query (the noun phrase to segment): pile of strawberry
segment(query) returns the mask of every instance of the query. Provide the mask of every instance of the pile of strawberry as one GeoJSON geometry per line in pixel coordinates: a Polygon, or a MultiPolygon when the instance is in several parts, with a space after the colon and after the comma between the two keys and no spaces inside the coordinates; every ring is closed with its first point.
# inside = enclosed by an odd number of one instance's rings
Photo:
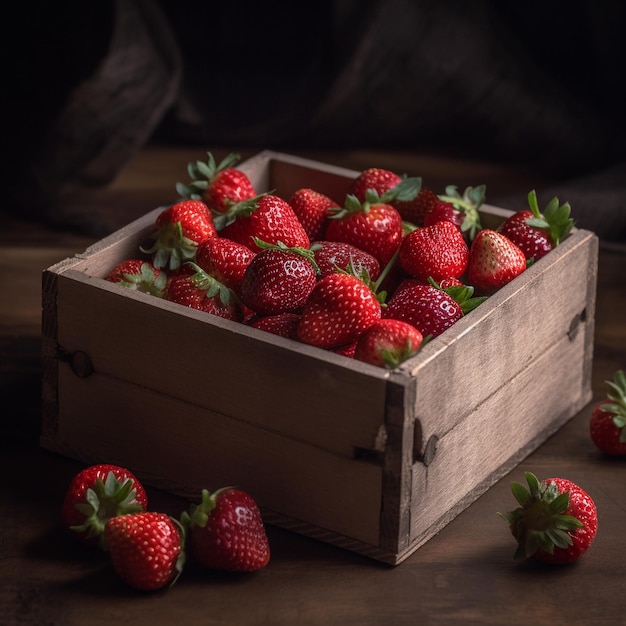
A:
{"type": "Polygon", "coordinates": [[[247,175],[235,166],[239,155],[231,154],[218,164],[210,152],[208,161],[189,163],[190,184],[177,184],[180,201],[159,213],[151,243],[113,269],[106,279],[196,309],[376,365],[391,368],[418,351],[425,339],[438,336],[481,302],[524,271],[529,262],[536,261],[561,242],[573,226],[569,204],[553,199],[541,213],[534,192],[529,193],[529,209],[514,214],[498,231],[481,228],[479,209],[484,199],[485,187],[468,188],[462,196],[452,185],[440,196],[422,184],[421,178],[410,178],[382,168],[365,169],[350,185],[341,203],[312,188],[300,188],[287,200],[271,193],[258,194],[247,175]]]}
{"type": "Polygon", "coordinates": [[[154,591],[174,584],[182,573],[188,553],[200,567],[228,572],[254,572],[266,566],[270,558],[269,543],[258,506],[249,493],[233,487],[222,488],[212,493],[202,489],[201,498],[177,519],[165,513],[148,510],[148,498],[145,488],[133,473],[125,467],[109,464],[97,464],[85,468],[75,475],[65,493],[61,514],[63,526],[76,539],[108,554],[114,571],[128,585],[141,591],[154,591]]]}

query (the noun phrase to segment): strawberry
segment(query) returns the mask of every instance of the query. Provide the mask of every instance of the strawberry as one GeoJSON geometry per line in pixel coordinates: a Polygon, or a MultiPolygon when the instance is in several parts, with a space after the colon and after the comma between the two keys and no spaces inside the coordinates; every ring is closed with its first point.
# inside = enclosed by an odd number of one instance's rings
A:
{"type": "Polygon", "coordinates": [[[104,533],[112,564],[115,571],[122,580],[135,589],[145,591],[154,591],[175,583],[183,568],[185,559],[184,548],[184,532],[178,521],[163,513],[146,511],[138,513],[115,517],[108,520],[105,527],[104,533]]]}
{"type": "Polygon", "coordinates": [[[139,259],[128,259],[121,262],[114,267],[105,278],[105,280],[116,283],[124,287],[159,297],[163,297],[163,292],[165,288],[167,280],[167,276],[161,269],[157,268],[149,262],[139,259]]]}
{"type": "Polygon", "coordinates": [[[568,203],[560,204],[556,197],[549,202],[542,213],[539,208],[535,190],[528,194],[529,209],[517,211],[502,224],[498,231],[506,236],[520,248],[527,259],[538,260],[559,244],[569,234],[575,222],[570,216],[571,208],[568,203]]]}
{"type": "Polygon", "coordinates": [[[61,514],[63,525],[74,536],[86,544],[104,546],[103,533],[107,520],[112,517],[141,511],[147,508],[148,498],[144,487],[134,474],[124,467],[110,464],[97,464],[85,468],[74,476],[65,493],[61,514]]]}
{"type": "Polygon", "coordinates": [[[532,472],[525,472],[528,488],[514,481],[511,486],[513,494],[520,506],[514,510],[500,515],[507,523],[518,544],[515,559],[531,559],[553,564],[572,563],[582,556],[590,547],[597,533],[598,522],[596,506],[591,497],[579,486],[570,480],[562,478],[548,478],[540,482],[532,472]]]}
{"type": "Polygon", "coordinates": [[[626,456],[626,374],[622,369],[615,372],[613,381],[605,381],[610,390],[607,394],[606,399],[596,404],[593,409],[590,419],[590,435],[593,442],[602,453],[612,456],[626,456]]]}
{"type": "Polygon", "coordinates": [[[517,246],[504,235],[490,229],[483,229],[477,233],[470,246],[468,268],[468,282],[478,290],[488,294],[500,288],[522,273],[526,268],[527,264],[525,255],[517,246]]]}
{"type": "Polygon", "coordinates": [[[327,196],[319,192],[309,188],[302,188],[295,191],[290,198],[289,202],[311,241],[323,237],[329,212],[328,208],[338,208],[339,206],[336,202],[327,196]]]}
{"type": "Polygon", "coordinates": [[[199,267],[240,296],[243,277],[246,269],[256,254],[246,246],[226,238],[218,236],[209,239],[198,246],[195,262],[199,267]]]}
{"type": "Polygon", "coordinates": [[[165,298],[169,301],[227,319],[241,322],[242,312],[240,304],[234,292],[213,277],[208,274],[195,264],[189,265],[195,270],[193,274],[180,273],[169,280],[165,293],[165,298]]]}
{"type": "Polygon", "coordinates": [[[442,201],[437,198],[436,200],[424,215],[423,222],[423,226],[429,226],[440,221],[448,221],[454,224],[461,230],[465,216],[463,212],[455,208],[453,204],[442,201]]]}
{"type": "Polygon", "coordinates": [[[250,326],[278,336],[297,340],[297,326],[300,319],[300,315],[296,313],[282,313],[274,315],[257,317],[250,321],[250,326]]]}
{"type": "Polygon", "coordinates": [[[422,333],[411,324],[396,319],[382,319],[376,322],[360,335],[355,349],[354,358],[358,360],[389,369],[394,369],[403,361],[417,353],[423,341],[422,333]]]}
{"type": "Polygon", "coordinates": [[[400,246],[403,236],[402,218],[396,209],[384,200],[385,196],[380,196],[372,190],[367,190],[365,201],[361,202],[353,195],[347,195],[343,208],[332,212],[326,230],[326,239],[330,241],[338,241],[350,244],[374,256],[383,267],[389,262],[400,246]]]}
{"type": "Polygon", "coordinates": [[[288,247],[298,247],[307,248],[311,245],[309,238],[304,228],[293,209],[288,202],[275,195],[267,194],[234,204],[226,213],[215,218],[215,224],[221,236],[228,238],[246,246],[255,252],[261,250],[254,241],[258,239],[271,244],[277,245],[279,241],[288,247]]]}
{"type": "Polygon", "coordinates": [[[341,270],[346,271],[353,267],[353,273],[359,276],[364,269],[366,271],[372,281],[378,280],[381,271],[380,264],[376,258],[370,254],[348,243],[334,241],[318,240],[311,243],[311,248],[314,252],[314,257],[319,269],[320,277],[341,270]]]}
{"type": "Polygon", "coordinates": [[[146,249],[141,248],[142,252],[153,255],[153,263],[155,267],[176,270],[184,261],[194,259],[198,245],[217,234],[216,228],[211,213],[206,204],[197,200],[185,200],[177,203],[162,211],[158,215],[155,223],[156,229],[152,236],[154,242],[152,246],[146,249]]]}
{"type": "Polygon", "coordinates": [[[303,308],[297,331],[299,340],[305,343],[327,349],[331,349],[352,343],[368,328],[381,317],[381,305],[373,291],[363,280],[349,273],[336,272],[321,278],[315,286],[303,308]]]}
{"type": "Polygon", "coordinates": [[[185,199],[203,200],[212,211],[222,213],[227,211],[232,204],[255,197],[257,194],[247,174],[235,167],[236,163],[240,160],[240,155],[236,153],[229,154],[218,164],[210,151],[207,162],[197,161],[188,164],[188,172],[192,180],[189,184],[178,183],[176,188],[180,196],[185,199]]]}
{"type": "Polygon", "coordinates": [[[187,532],[191,553],[200,566],[213,569],[237,572],[249,572],[256,571],[266,566],[270,559],[270,548],[260,511],[254,499],[247,492],[231,487],[226,487],[212,493],[203,489],[200,503],[192,506],[189,512],[184,512],[180,521],[187,532]]]}
{"type": "Polygon", "coordinates": [[[469,258],[469,248],[460,230],[452,223],[448,221],[441,221],[431,225],[412,231],[405,236],[400,247],[398,259],[400,266],[408,275],[413,276],[425,281],[431,277],[437,281],[446,278],[458,278],[466,271],[469,258]]]}
{"type": "Polygon", "coordinates": [[[348,194],[353,195],[361,202],[364,202],[366,198],[366,191],[373,190],[380,196],[394,188],[403,181],[403,177],[390,170],[381,168],[369,168],[362,171],[350,185],[348,189],[348,194]]]}
{"type": "Polygon", "coordinates": [[[304,305],[317,281],[317,266],[314,260],[314,254],[309,248],[288,248],[280,242],[276,245],[268,244],[256,238],[255,243],[261,250],[250,263],[245,272],[241,288],[241,299],[245,306],[261,315],[272,315],[289,312],[294,312],[304,305]]]}
{"type": "Polygon", "coordinates": [[[431,213],[440,205],[452,206],[446,203],[442,203],[433,190],[427,187],[421,187],[413,200],[397,200],[392,203],[400,213],[404,221],[408,222],[418,227],[424,226],[427,216],[431,213]]]}
{"type": "Polygon", "coordinates": [[[451,326],[463,316],[462,308],[448,293],[431,285],[416,284],[396,291],[383,310],[382,317],[386,319],[394,319],[403,321],[410,324],[418,329],[424,337],[429,335],[434,338],[451,326]]]}

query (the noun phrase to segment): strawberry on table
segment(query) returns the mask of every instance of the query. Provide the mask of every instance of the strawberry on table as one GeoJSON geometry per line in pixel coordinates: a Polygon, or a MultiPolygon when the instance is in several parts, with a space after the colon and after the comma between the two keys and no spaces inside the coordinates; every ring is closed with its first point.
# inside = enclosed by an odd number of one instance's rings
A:
{"type": "Polygon", "coordinates": [[[459,278],[467,269],[469,258],[469,248],[459,228],[449,221],[441,221],[428,226],[414,230],[406,235],[401,244],[398,259],[400,266],[406,274],[426,281],[431,277],[437,281],[449,278],[459,278]]]}
{"type": "Polygon", "coordinates": [[[261,315],[275,315],[281,313],[294,312],[304,305],[316,283],[318,270],[313,251],[308,248],[296,247],[287,247],[280,242],[276,245],[266,243],[257,238],[254,243],[261,249],[247,267],[241,286],[241,300],[246,307],[261,315]]]}
{"type": "Polygon", "coordinates": [[[310,240],[319,239],[323,237],[329,213],[328,208],[338,208],[339,205],[332,199],[324,194],[309,188],[302,188],[295,191],[290,198],[289,203],[292,207],[299,220],[302,224],[310,240]]]}
{"type": "Polygon", "coordinates": [[[596,506],[591,497],[576,483],[564,478],[550,478],[540,481],[532,472],[525,472],[528,488],[516,482],[511,485],[513,495],[519,504],[518,508],[507,513],[499,514],[507,523],[518,544],[515,559],[530,559],[555,564],[573,563],[581,557],[590,547],[597,533],[598,521],[596,506]]]}
{"type": "Polygon", "coordinates": [[[483,229],[477,233],[470,246],[468,268],[468,282],[478,290],[484,293],[492,293],[518,276],[526,269],[527,263],[526,257],[519,247],[502,234],[490,229],[483,229]]]}
{"type": "Polygon", "coordinates": [[[396,319],[382,319],[376,322],[359,336],[353,357],[358,360],[389,369],[393,369],[405,360],[417,353],[421,346],[423,341],[422,333],[411,324],[396,319]]]}
{"type": "Polygon", "coordinates": [[[594,406],[589,425],[591,439],[600,451],[610,456],[626,456],[626,374],[622,369],[615,372],[613,381],[605,381],[609,388],[606,398],[594,406]]]}
{"type": "Polygon", "coordinates": [[[120,578],[135,589],[143,591],[155,591],[175,583],[183,569],[185,560],[184,543],[184,530],[178,521],[163,513],[143,511],[143,512],[112,518],[106,524],[104,533],[113,568],[120,578]]]}
{"type": "Polygon", "coordinates": [[[198,161],[189,163],[187,167],[191,180],[189,184],[178,183],[176,188],[180,196],[185,199],[202,200],[213,211],[220,213],[227,211],[232,204],[255,197],[257,194],[247,174],[235,167],[240,159],[240,155],[236,153],[228,154],[221,162],[217,163],[212,153],[208,151],[208,158],[207,162],[198,161]]]}
{"type": "Polygon", "coordinates": [[[121,262],[114,267],[104,279],[115,283],[127,288],[159,297],[163,297],[163,293],[167,282],[167,276],[161,269],[157,268],[149,262],[141,259],[128,259],[121,262]]]}
{"type": "Polygon", "coordinates": [[[290,204],[276,195],[266,194],[232,205],[227,212],[215,218],[215,224],[219,234],[223,237],[231,239],[250,248],[255,253],[261,249],[254,243],[257,238],[267,243],[276,245],[279,241],[288,247],[300,247],[307,248],[311,245],[309,238],[304,228],[290,204]]]}
{"type": "Polygon", "coordinates": [[[211,213],[206,204],[198,200],[186,200],[177,203],[162,211],[157,217],[155,224],[156,229],[152,236],[154,242],[150,247],[141,249],[144,253],[152,255],[152,261],[155,267],[177,270],[183,262],[194,259],[198,245],[208,239],[217,235],[216,228],[211,213]]]}
{"type": "Polygon", "coordinates": [[[315,286],[303,308],[297,331],[299,340],[308,344],[327,349],[332,349],[355,342],[361,334],[381,317],[381,304],[368,284],[352,274],[345,272],[336,272],[321,278],[315,286]]]}
{"type": "Polygon", "coordinates": [[[85,468],[75,475],[67,488],[62,505],[61,516],[64,527],[74,536],[85,543],[104,547],[103,534],[106,522],[111,517],[133,513],[145,510],[148,504],[148,498],[144,487],[134,474],[126,468],[111,464],[96,464],[85,468]]]}
{"type": "Polygon", "coordinates": [[[569,203],[560,204],[558,198],[554,197],[545,208],[542,213],[539,208],[536,193],[533,189],[528,195],[529,209],[519,210],[506,220],[499,229],[499,232],[506,236],[520,248],[527,259],[538,260],[558,245],[569,233],[574,225],[574,220],[570,217],[571,209],[569,203]]]}
{"type": "Polygon", "coordinates": [[[344,207],[333,211],[326,229],[326,240],[348,243],[374,256],[379,262],[381,266],[385,266],[392,258],[400,246],[404,234],[403,229],[402,219],[397,209],[387,202],[385,195],[381,196],[369,189],[366,193],[365,201],[361,202],[353,195],[346,196],[344,207]]]}
{"type": "Polygon", "coordinates": [[[251,572],[264,568],[270,561],[270,547],[260,511],[257,504],[249,493],[233,487],[226,487],[212,493],[203,489],[200,503],[192,506],[189,512],[184,512],[181,518],[181,522],[187,533],[191,554],[200,566],[213,569],[236,572],[251,572]]]}

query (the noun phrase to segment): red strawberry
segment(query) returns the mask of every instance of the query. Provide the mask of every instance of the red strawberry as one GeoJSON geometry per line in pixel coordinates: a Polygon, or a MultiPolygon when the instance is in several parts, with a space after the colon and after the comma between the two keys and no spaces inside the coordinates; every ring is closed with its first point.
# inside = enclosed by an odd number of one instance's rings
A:
{"type": "Polygon", "coordinates": [[[105,280],[116,283],[124,287],[159,297],[163,297],[163,292],[167,282],[167,275],[160,269],[155,267],[149,262],[139,259],[128,259],[123,261],[114,267],[105,278],[105,280]]]}
{"type": "Polygon", "coordinates": [[[201,501],[198,505],[192,506],[189,513],[184,512],[181,521],[187,532],[192,555],[201,566],[213,569],[237,572],[250,572],[258,570],[266,566],[270,559],[270,548],[260,511],[254,499],[247,493],[239,489],[228,487],[211,493],[203,489],[201,501]]]}
{"type": "Polygon", "coordinates": [[[250,322],[250,326],[278,336],[297,340],[297,326],[300,319],[300,315],[295,313],[283,313],[274,315],[257,317],[250,322]]]}
{"type": "Polygon", "coordinates": [[[207,273],[232,290],[239,296],[241,293],[241,285],[245,271],[256,254],[246,246],[229,239],[217,236],[209,239],[198,246],[195,263],[207,273]]]}
{"type": "Polygon", "coordinates": [[[469,258],[469,249],[461,232],[454,224],[448,221],[443,221],[412,231],[405,236],[400,247],[398,259],[401,268],[408,274],[425,281],[431,277],[437,281],[446,278],[458,278],[466,271],[469,258]]]}
{"type": "Polygon", "coordinates": [[[464,213],[454,207],[451,203],[442,201],[437,198],[437,199],[425,214],[423,221],[423,226],[429,226],[440,221],[448,221],[456,225],[459,229],[462,227],[465,216],[464,213]]]}
{"type": "Polygon", "coordinates": [[[169,280],[165,293],[165,298],[172,302],[224,318],[236,321],[241,321],[242,317],[241,307],[233,291],[205,272],[198,266],[193,263],[192,267],[196,270],[194,274],[179,274],[169,280]]]}
{"type": "Polygon", "coordinates": [[[62,524],[76,537],[87,544],[104,546],[103,535],[105,524],[110,517],[142,511],[147,508],[148,498],[145,489],[139,480],[126,468],[110,464],[97,464],[85,468],[75,475],[66,491],[61,512],[62,524]]]}
{"type": "Polygon", "coordinates": [[[233,153],[229,154],[218,164],[210,151],[207,162],[198,161],[188,164],[188,169],[192,182],[187,185],[178,182],[177,189],[182,198],[200,200],[206,203],[211,210],[220,213],[227,211],[232,204],[255,197],[256,192],[248,176],[242,171],[234,167],[240,159],[240,155],[233,153]]]}
{"type": "Polygon", "coordinates": [[[177,521],[162,512],[145,512],[121,516],[109,519],[105,527],[105,538],[114,570],[127,584],[136,589],[144,591],[153,591],[175,583],[184,565],[184,538],[183,529],[177,521]]]}
{"type": "Polygon", "coordinates": [[[304,305],[317,281],[317,266],[314,260],[314,254],[309,248],[289,248],[280,243],[275,246],[256,239],[256,244],[261,250],[250,263],[245,272],[241,288],[241,299],[245,306],[261,315],[274,315],[279,313],[294,312],[304,305]]]}
{"type": "Polygon", "coordinates": [[[468,282],[478,290],[486,293],[490,293],[500,288],[522,273],[526,268],[526,258],[523,252],[512,242],[502,234],[490,229],[483,229],[477,233],[470,247],[468,269],[468,282]]]}
{"type": "Polygon", "coordinates": [[[529,210],[521,210],[516,212],[505,221],[499,229],[502,234],[506,236],[520,248],[527,259],[538,260],[559,244],[569,233],[575,222],[570,218],[571,206],[567,203],[560,205],[556,197],[551,200],[542,213],[539,208],[535,191],[533,189],[528,196],[529,210]]]}
{"type": "Polygon", "coordinates": [[[424,226],[427,217],[437,206],[447,204],[442,203],[432,189],[422,186],[413,200],[397,201],[392,202],[400,213],[404,221],[408,222],[418,227],[424,226]]]}
{"type": "Polygon", "coordinates": [[[299,220],[302,224],[310,240],[319,239],[323,237],[327,221],[329,214],[328,209],[332,207],[337,208],[339,205],[333,200],[327,196],[319,192],[309,188],[302,188],[295,191],[291,197],[289,202],[299,220]]]}
{"type": "Polygon", "coordinates": [[[255,239],[276,245],[281,242],[288,247],[297,247],[308,248],[310,244],[309,237],[289,203],[276,195],[262,195],[249,200],[243,201],[232,206],[227,213],[215,218],[215,222],[221,236],[231,239],[248,247],[257,253],[260,249],[255,243],[255,239]]]}
{"type": "Polygon", "coordinates": [[[357,342],[356,340],[348,344],[328,349],[333,353],[348,357],[349,358],[353,358],[356,350],[357,342]]]}
{"type": "Polygon", "coordinates": [[[614,375],[613,381],[605,381],[610,389],[605,399],[594,406],[590,420],[590,436],[596,447],[605,454],[612,456],[626,456],[626,375],[623,370],[618,370],[614,375]]]}
{"type": "Polygon", "coordinates": [[[356,179],[351,184],[348,190],[348,194],[354,195],[360,202],[364,202],[366,198],[366,194],[367,190],[374,190],[380,197],[403,181],[403,177],[390,170],[381,168],[369,168],[362,171],[356,179]]]}
{"type": "Polygon", "coordinates": [[[342,242],[334,241],[319,240],[312,243],[311,248],[314,252],[314,256],[320,272],[320,277],[339,270],[346,271],[350,271],[359,277],[365,269],[371,281],[377,281],[381,271],[380,264],[376,258],[370,254],[350,244],[342,242]]]}
{"type": "Polygon", "coordinates": [[[364,202],[359,201],[353,194],[346,197],[344,208],[335,211],[329,220],[326,231],[326,239],[330,241],[338,241],[350,244],[374,256],[383,267],[389,262],[400,246],[403,235],[402,217],[392,205],[385,202],[374,192],[368,191],[364,202]]]}
{"type": "Polygon", "coordinates": [[[149,249],[141,248],[142,252],[153,255],[153,264],[158,268],[168,268],[175,271],[184,261],[194,259],[198,245],[217,234],[216,228],[211,214],[206,204],[196,200],[187,200],[175,204],[161,212],[157,217],[155,225],[157,229],[153,235],[154,243],[149,249]]]}
{"type": "Polygon", "coordinates": [[[549,563],[572,563],[588,550],[596,536],[598,523],[596,507],[591,497],[581,487],[569,480],[561,478],[550,478],[540,481],[530,471],[524,474],[530,489],[516,482],[512,482],[512,492],[520,506],[513,511],[500,515],[507,523],[519,545],[514,558],[523,559],[532,559],[549,563]]]}
{"type": "Polygon", "coordinates": [[[376,321],[381,318],[381,306],[377,298],[368,285],[356,276],[346,273],[332,273],[319,280],[303,308],[298,328],[298,339],[304,343],[327,349],[333,349],[353,342],[376,321]]]}
{"type": "Polygon", "coordinates": [[[383,310],[382,317],[386,319],[394,319],[403,321],[412,325],[418,329],[424,337],[429,335],[434,338],[439,335],[461,318],[463,314],[461,306],[446,292],[431,285],[424,285],[418,284],[397,290],[383,310]]]}
{"type": "Polygon", "coordinates": [[[359,338],[355,349],[354,358],[371,364],[392,369],[396,367],[403,361],[417,353],[423,341],[422,333],[411,324],[396,319],[381,319],[368,328],[359,338]]]}

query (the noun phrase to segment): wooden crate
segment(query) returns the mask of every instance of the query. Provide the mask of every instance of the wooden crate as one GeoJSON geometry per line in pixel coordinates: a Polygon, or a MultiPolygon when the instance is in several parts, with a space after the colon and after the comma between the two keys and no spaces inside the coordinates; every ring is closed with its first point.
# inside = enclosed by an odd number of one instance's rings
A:
{"type": "MultiPolygon", "coordinates": [[[[114,285],[102,278],[120,260],[134,255],[150,235],[159,208],[91,247],[47,269],[43,275],[43,408],[42,447],[89,463],[110,462],[127,466],[148,484],[195,499],[201,490],[235,484],[251,492],[260,504],[267,522],[397,565],[435,534],[590,401],[598,238],[593,233],[577,229],[557,248],[393,371],[388,371],[114,285]]],[[[357,172],[266,150],[242,164],[258,191],[271,190],[284,197],[306,185],[341,200],[357,172]]],[[[510,212],[487,205],[482,212],[483,226],[496,227],[510,212]]]]}

